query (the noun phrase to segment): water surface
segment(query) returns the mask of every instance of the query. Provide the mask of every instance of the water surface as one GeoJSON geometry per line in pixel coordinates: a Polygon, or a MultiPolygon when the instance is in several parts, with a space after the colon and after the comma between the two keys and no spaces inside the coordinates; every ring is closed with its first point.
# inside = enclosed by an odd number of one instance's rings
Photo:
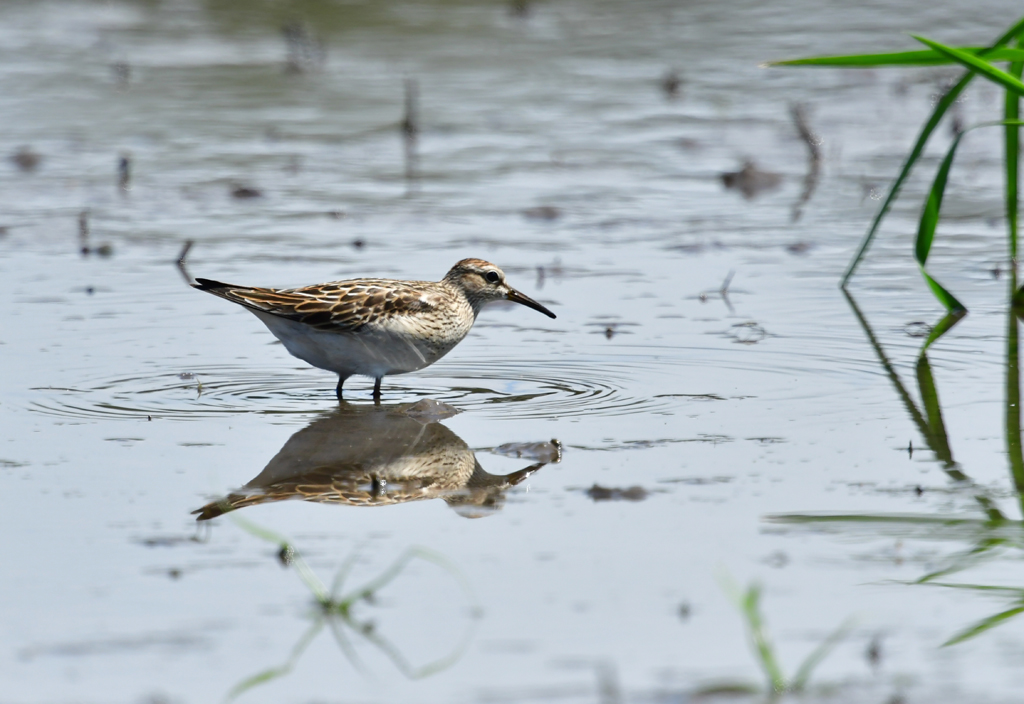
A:
{"type": "MultiPolygon", "coordinates": [[[[934,155],[894,210],[852,291],[868,331],[837,287],[838,277],[950,70],[792,71],[759,69],[761,61],[802,54],[912,48],[904,29],[960,44],[984,44],[1015,18],[1010,3],[820,7],[819,3],[531,3],[525,17],[496,2],[243,4],[216,2],[9,2],[0,7],[0,154],[27,147],[41,158],[34,170],[0,164],[0,277],[8,293],[0,324],[3,522],[7,543],[0,646],[0,701],[210,702],[228,697],[265,702],[551,702],[686,701],[709,684],[763,681],[728,585],[763,584],[763,612],[787,673],[847,619],[851,629],[811,679],[838,701],[1014,701],[1021,686],[1022,623],[1015,619],[961,644],[939,647],[965,629],[1018,603],[1017,593],[908,584],[952,565],[967,569],[933,581],[1019,589],[1019,503],[1005,457],[1006,291],[998,133],[973,132],[963,146],[932,270],[972,311],[919,365],[920,332],[941,317],[911,261],[910,238],[934,155]],[[356,442],[318,456],[299,446],[338,413],[332,376],[291,358],[252,315],[187,287],[173,260],[190,239],[189,274],[280,287],[365,275],[434,280],[467,255],[499,263],[512,284],[559,314],[553,321],[522,307],[491,307],[452,354],[423,372],[384,379],[385,411],[432,398],[463,412],[425,427],[436,444],[421,445],[415,420],[396,422],[413,458],[460,457],[461,484],[401,473],[356,442]],[[264,500],[197,525],[192,512],[248,486],[258,494],[290,478],[271,471],[293,456],[323,469],[362,501],[264,500]],[[345,614],[324,620],[298,564],[327,585],[349,564],[342,596],[413,554],[404,570],[345,614]],[[822,142],[821,177],[804,203],[808,155],[790,113],[798,102],[822,142]],[[751,199],[722,183],[749,160],[778,179],[751,199]],[[404,144],[400,127],[408,79],[419,93],[416,144],[404,144]],[[292,669],[257,685],[251,678],[290,661],[292,669]],[[392,483],[416,500],[382,501],[392,483]],[[302,558],[283,567],[280,538],[302,558]],[[943,431],[925,405],[936,390],[943,431]],[[118,182],[120,158],[129,159],[127,190],[118,182]],[[671,71],[680,79],[673,97],[661,85],[671,71]],[[961,559],[982,544],[982,559],[961,559]]],[[[966,123],[992,119],[1002,95],[978,84],[956,108],[966,123]]],[[[373,412],[370,379],[348,382],[355,418],[373,412]]],[[[307,480],[290,484],[293,498],[315,494],[307,480]]]]}

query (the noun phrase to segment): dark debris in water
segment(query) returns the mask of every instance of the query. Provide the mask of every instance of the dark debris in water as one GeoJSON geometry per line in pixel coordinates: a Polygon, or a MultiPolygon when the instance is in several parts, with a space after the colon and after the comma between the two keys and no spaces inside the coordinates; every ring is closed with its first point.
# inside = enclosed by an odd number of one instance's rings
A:
{"type": "Polygon", "coordinates": [[[42,161],[42,157],[27,146],[22,146],[10,157],[12,162],[22,171],[27,173],[35,171],[42,161]]]}
{"type": "Polygon", "coordinates": [[[146,538],[139,538],[136,542],[145,547],[155,548],[158,547],[173,547],[186,544],[197,543],[203,542],[198,536],[189,536],[171,535],[169,536],[154,536],[146,538]]]}
{"type": "Polygon", "coordinates": [[[673,99],[678,98],[680,94],[680,90],[683,84],[683,80],[677,70],[671,69],[662,78],[660,82],[660,87],[666,98],[673,99]]]}
{"type": "Polygon", "coordinates": [[[326,51],[322,42],[315,36],[304,22],[292,21],[280,28],[286,44],[287,54],[285,68],[286,72],[291,74],[310,73],[322,69],[326,59],[326,51]]]}
{"type": "Polygon", "coordinates": [[[231,196],[236,199],[253,199],[262,197],[263,195],[262,191],[253,187],[241,185],[232,186],[231,192],[231,196]]]}
{"type": "Polygon", "coordinates": [[[561,217],[561,210],[553,206],[546,205],[528,208],[523,210],[523,215],[529,219],[543,221],[554,221],[561,217]]]}
{"type": "Polygon", "coordinates": [[[739,191],[745,199],[750,200],[763,193],[772,191],[780,187],[782,182],[782,174],[760,170],[753,161],[747,160],[741,170],[734,172],[726,172],[721,174],[722,183],[727,189],[739,191]]]}
{"type": "Polygon", "coordinates": [[[714,476],[710,477],[684,477],[661,480],[659,483],[677,483],[698,486],[729,483],[733,481],[734,477],[724,476],[714,476]]]}
{"type": "Polygon", "coordinates": [[[186,632],[158,632],[134,636],[129,636],[35,646],[26,647],[18,653],[21,660],[29,660],[42,656],[87,656],[91,655],[135,652],[145,648],[170,648],[183,651],[190,651],[199,648],[210,648],[210,641],[204,636],[186,632]]]}
{"type": "Polygon", "coordinates": [[[762,437],[748,437],[746,440],[758,443],[764,445],[783,443],[786,442],[785,438],[769,436],[764,436],[762,437]]]}
{"type": "Polygon", "coordinates": [[[594,502],[607,501],[627,501],[636,502],[644,500],[648,497],[649,492],[641,486],[634,486],[626,488],[609,487],[605,487],[595,483],[591,488],[584,491],[594,502]]]}
{"type": "Polygon", "coordinates": [[[124,61],[115,61],[110,67],[112,76],[118,88],[123,90],[127,88],[131,79],[131,65],[124,61]]]}

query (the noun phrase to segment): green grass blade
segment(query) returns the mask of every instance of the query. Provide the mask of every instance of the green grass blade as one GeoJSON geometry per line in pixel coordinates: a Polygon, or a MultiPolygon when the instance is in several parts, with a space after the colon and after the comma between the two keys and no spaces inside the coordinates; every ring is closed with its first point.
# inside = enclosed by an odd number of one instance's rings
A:
{"type": "Polygon", "coordinates": [[[270,668],[245,679],[233,687],[226,697],[226,701],[230,702],[245,692],[257,686],[289,674],[293,669],[296,663],[323,626],[323,619],[318,619],[306,632],[295,645],[287,661],[283,664],[277,667],[270,668]]]}
{"type": "Polygon", "coordinates": [[[951,314],[962,314],[967,312],[966,307],[961,303],[945,288],[932,277],[928,273],[922,265],[919,268],[929,288],[933,294],[951,314]]]}
{"type": "MultiPolygon", "coordinates": [[[[899,192],[920,156],[928,140],[946,112],[974,77],[974,72],[968,72],[942,96],[922,130],[885,198],[859,248],[844,274],[840,285],[844,289],[868,250],[885,216],[889,211],[899,192]]],[[[993,51],[1015,38],[1024,30],[1024,16],[1004,33],[989,47],[989,51],[993,51]]],[[[987,51],[978,55],[987,55],[987,51]]]]}
{"type": "Polygon", "coordinates": [[[919,391],[927,420],[926,437],[929,448],[936,454],[936,458],[943,462],[947,466],[954,464],[942,414],[942,410],[929,361],[923,349],[918,358],[915,371],[918,383],[919,391]]]}
{"type": "Polygon", "coordinates": [[[773,647],[766,633],[760,610],[760,600],[761,590],[759,585],[754,584],[750,586],[741,599],[742,612],[747,622],[749,634],[754,645],[757,657],[768,679],[771,691],[775,693],[783,693],[786,689],[786,680],[775,656],[773,647]]]}
{"type": "Polygon", "coordinates": [[[938,169],[920,218],[918,231],[915,242],[915,256],[923,276],[935,296],[951,314],[963,314],[967,309],[953,295],[930,276],[926,269],[927,259],[930,252],[941,213],[941,208],[950,170],[962,138],[973,129],[1013,122],[1016,126],[1018,120],[989,123],[982,123],[962,132],[954,139],[938,169]]]}
{"type": "Polygon", "coordinates": [[[1020,372],[1019,328],[1017,313],[1011,308],[1008,314],[1006,375],[1005,379],[1006,389],[1004,420],[1008,459],[1018,501],[1024,508],[1024,450],[1021,443],[1020,372]]]}
{"type": "Polygon", "coordinates": [[[954,140],[938,170],[920,219],[918,232],[915,242],[915,256],[922,274],[933,293],[950,313],[966,311],[965,307],[927,272],[926,265],[940,216],[942,201],[948,180],[948,176],[957,148],[966,131],[958,135],[954,140]]]}
{"type": "Polygon", "coordinates": [[[1024,95],[1024,83],[1015,77],[991,64],[983,58],[956,48],[947,46],[926,38],[916,35],[911,35],[912,37],[937,51],[947,55],[954,60],[980,75],[1020,95],[1024,95]]]}
{"type": "Polygon", "coordinates": [[[931,345],[945,334],[961,320],[962,320],[966,312],[953,312],[948,314],[933,327],[921,349],[920,356],[924,357],[924,354],[931,345]]]}
{"type": "MultiPolygon", "coordinates": [[[[812,57],[766,62],[763,67],[852,67],[923,66],[941,65],[954,63],[954,59],[934,50],[913,51],[867,54],[812,57]]],[[[976,55],[986,51],[985,58],[989,61],[1024,61],[1024,50],[1015,48],[1001,48],[990,50],[984,47],[956,47],[962,51],[976,55]]]]}
{"type": "Polygon", "coordinates": [[[943,647],[951,646],[973,638],[1024,612],[1024,606],[1018,606],[982,620],[951,638],[941,645],[943,647]]]}
{"type": "Polygon", "coordinates": [[[790,685],[790,691],[799,692],[805,689],[807,683],[813,671],[827,656],[850,632],[852,625],[852,619],[843,623],[807,656],[797,671],[790,685]]]}
{"type": "Polygon", "coordinates": [[[937,172],[924,207],[920,220],[917,236],[915,242],[915,257],[921,268],[925,266],[932,245],[940,214],[943,197],[948,180],[948,176],[958,147],[963,137],[969,130],[957,135],[947,152],[937,172]]]}
{"type": "MultiPolygon", "coordinates": [[[[1019,186],[1019,156],[1020,146],[1018,125],[1009,123],[1019,120],[1020,114],[1020,97],[1008,89],[1005,93],[1004,120],[1006,124],[1004,138],[1005,149],[1006,185],[1006,206],[1011,260],[1015,261],[1017,257],[1019,186]]],[[[1009,66],[1009,74],[1020,81],[1024,70],[1024,60],[1017,59],[1009,66]]],[[[1024,39],[1018,39],[1018,47],[1024,47],[1024,39]]]]}
{"type": "Polygon", "coordinates": [[[269,530],[236,515],[232,515],[231,520],[239,527],[254,536],[279,545],[282,550],[289,550],[292,556],[291,563],[300,578],[313,593],[319,603],[328,603],[330,596],[326,588],[304,560],[301,555],[287,539],[269,530]]]}
{"type": "Polygon", "coordinates": [[[990,593],[996,593],[1024,600],[1024,589],[1013,587],[1004,587],[998,586],[962,583],[931,582],[928,586],[932,586],[973,591],[978,591],[990,593]]]}

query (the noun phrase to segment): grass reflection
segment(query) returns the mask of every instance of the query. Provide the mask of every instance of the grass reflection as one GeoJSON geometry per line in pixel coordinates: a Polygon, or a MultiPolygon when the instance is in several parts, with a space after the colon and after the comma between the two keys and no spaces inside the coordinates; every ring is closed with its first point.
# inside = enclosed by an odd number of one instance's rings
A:
{"type": "Polygon", "coordinates": [[[288,675],[320,632],[326,627],[349,662],[362,673],[367,671],[349,634],[370,644],[390,661],[396,669],[409,679],[420,679],[443,671],[457,662],[468,647],[480,608],[467,580],[458,568],[441,555],[421,547],[410,547],[381,573],[362,586],[349,591],[344,591],[345,584],[359,556],[357,552],[353,552],[338,571],[329,589],[313,571],[290,541],[264,528],[234,515],[234,522],[249,533],[279,546],[279,558],[293,568],[315,599],[316,607],[311,625],[294,645],[289,656],[282,664],[268,668],[246,678],[233,687],[226,697],[228,701],[234,700],[251,689],[288,675]],[[361,605],[372,605],[378,592],[399,578],[410,564],[417,560],[438,566],[457,583],[468,606],[469,617],[456,644],[450,650],[422,665],[414,665],[396,644],[379,631],[372,618],[359,618],[356,612],[361,605]]]}
{"type": "MultiPolygon", "coordinates": [[[[774,646],[768,634],[761,608],[761,586],[755,583],[742,592],[734,584],[726,584],[744,619],[755,656],[766,677],[769,700],[772,701],[784,694],[799,694],[805,691],[813,671],[846,636],[850,629],[850,622],[843,623],[810,652],[797,669],[792,678],[786,677],[776,655],[774,646]]],[[[714,694],[739,693],[757,694],[761,689],[742,683],[727,683],[722,685],[704,688],[697,693],[705,696],[714,694]]]]}
{"type": "MultiPolygon", "coordinates": [[[[952,328],[962,316],[948,315],[933,329],[919,353],[915,372],[921,403],[920,408],[907,390],[852,296],[844,290],[848,302],[910,417],[948,476],[973,495],[984,516],[975,518],[960,515],[908,514],[901,515],[883,514],[818,515],[805,513],[772,516],[767,519],[777,523],[830,527],[842,531],[865,529],[877,534],[889,534],[959,542],[967,546],[948,558],[944,565],[921,576],[909,584],[945,588],[1008,597],[1008,607],[959,631],[944,642],[943,646],[951,646],[979,636],[1024,612],[1024,588],[942,581],[951,576],[1002,556],[1008,552],[1024,553],[1024,521],[1007,518],[987,491],[973,482],[954,458],[927,352],[929,346],[952,328]]],[[[1007,316],[1006,377],[1004,414],[1006,446],[1014,499],[1024,516],[1024,462],[1021,440],[1019,327],[1023,309],[1011,305],[1007,316]]],[[[1011,273],[1010,292],[1017,291],[1016,272],[1011,273]]]]}

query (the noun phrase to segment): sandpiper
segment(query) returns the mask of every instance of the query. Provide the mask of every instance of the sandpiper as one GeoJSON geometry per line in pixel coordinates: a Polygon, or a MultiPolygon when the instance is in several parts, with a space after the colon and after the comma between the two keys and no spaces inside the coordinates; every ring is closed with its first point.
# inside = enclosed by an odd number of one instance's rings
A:
{"type": "Polygon", "coordinates": [[[345,380],[354,374],[374,377],[374,399],[380,399],[382,376],[419,370],[437,361],[457,345],[470,331],[480,310],[491,301],[511,300],[555,318],[555,314],[539,303],[507,285],[503,271],[489,262],[471,258],[457,262],[439,282],[362,278],[287,289],[238,286],[197,277],[194,287],[239,304],[255,314],[294,356],[316,367],[338,373],[337,395],[340,401],[345,380]]]}

